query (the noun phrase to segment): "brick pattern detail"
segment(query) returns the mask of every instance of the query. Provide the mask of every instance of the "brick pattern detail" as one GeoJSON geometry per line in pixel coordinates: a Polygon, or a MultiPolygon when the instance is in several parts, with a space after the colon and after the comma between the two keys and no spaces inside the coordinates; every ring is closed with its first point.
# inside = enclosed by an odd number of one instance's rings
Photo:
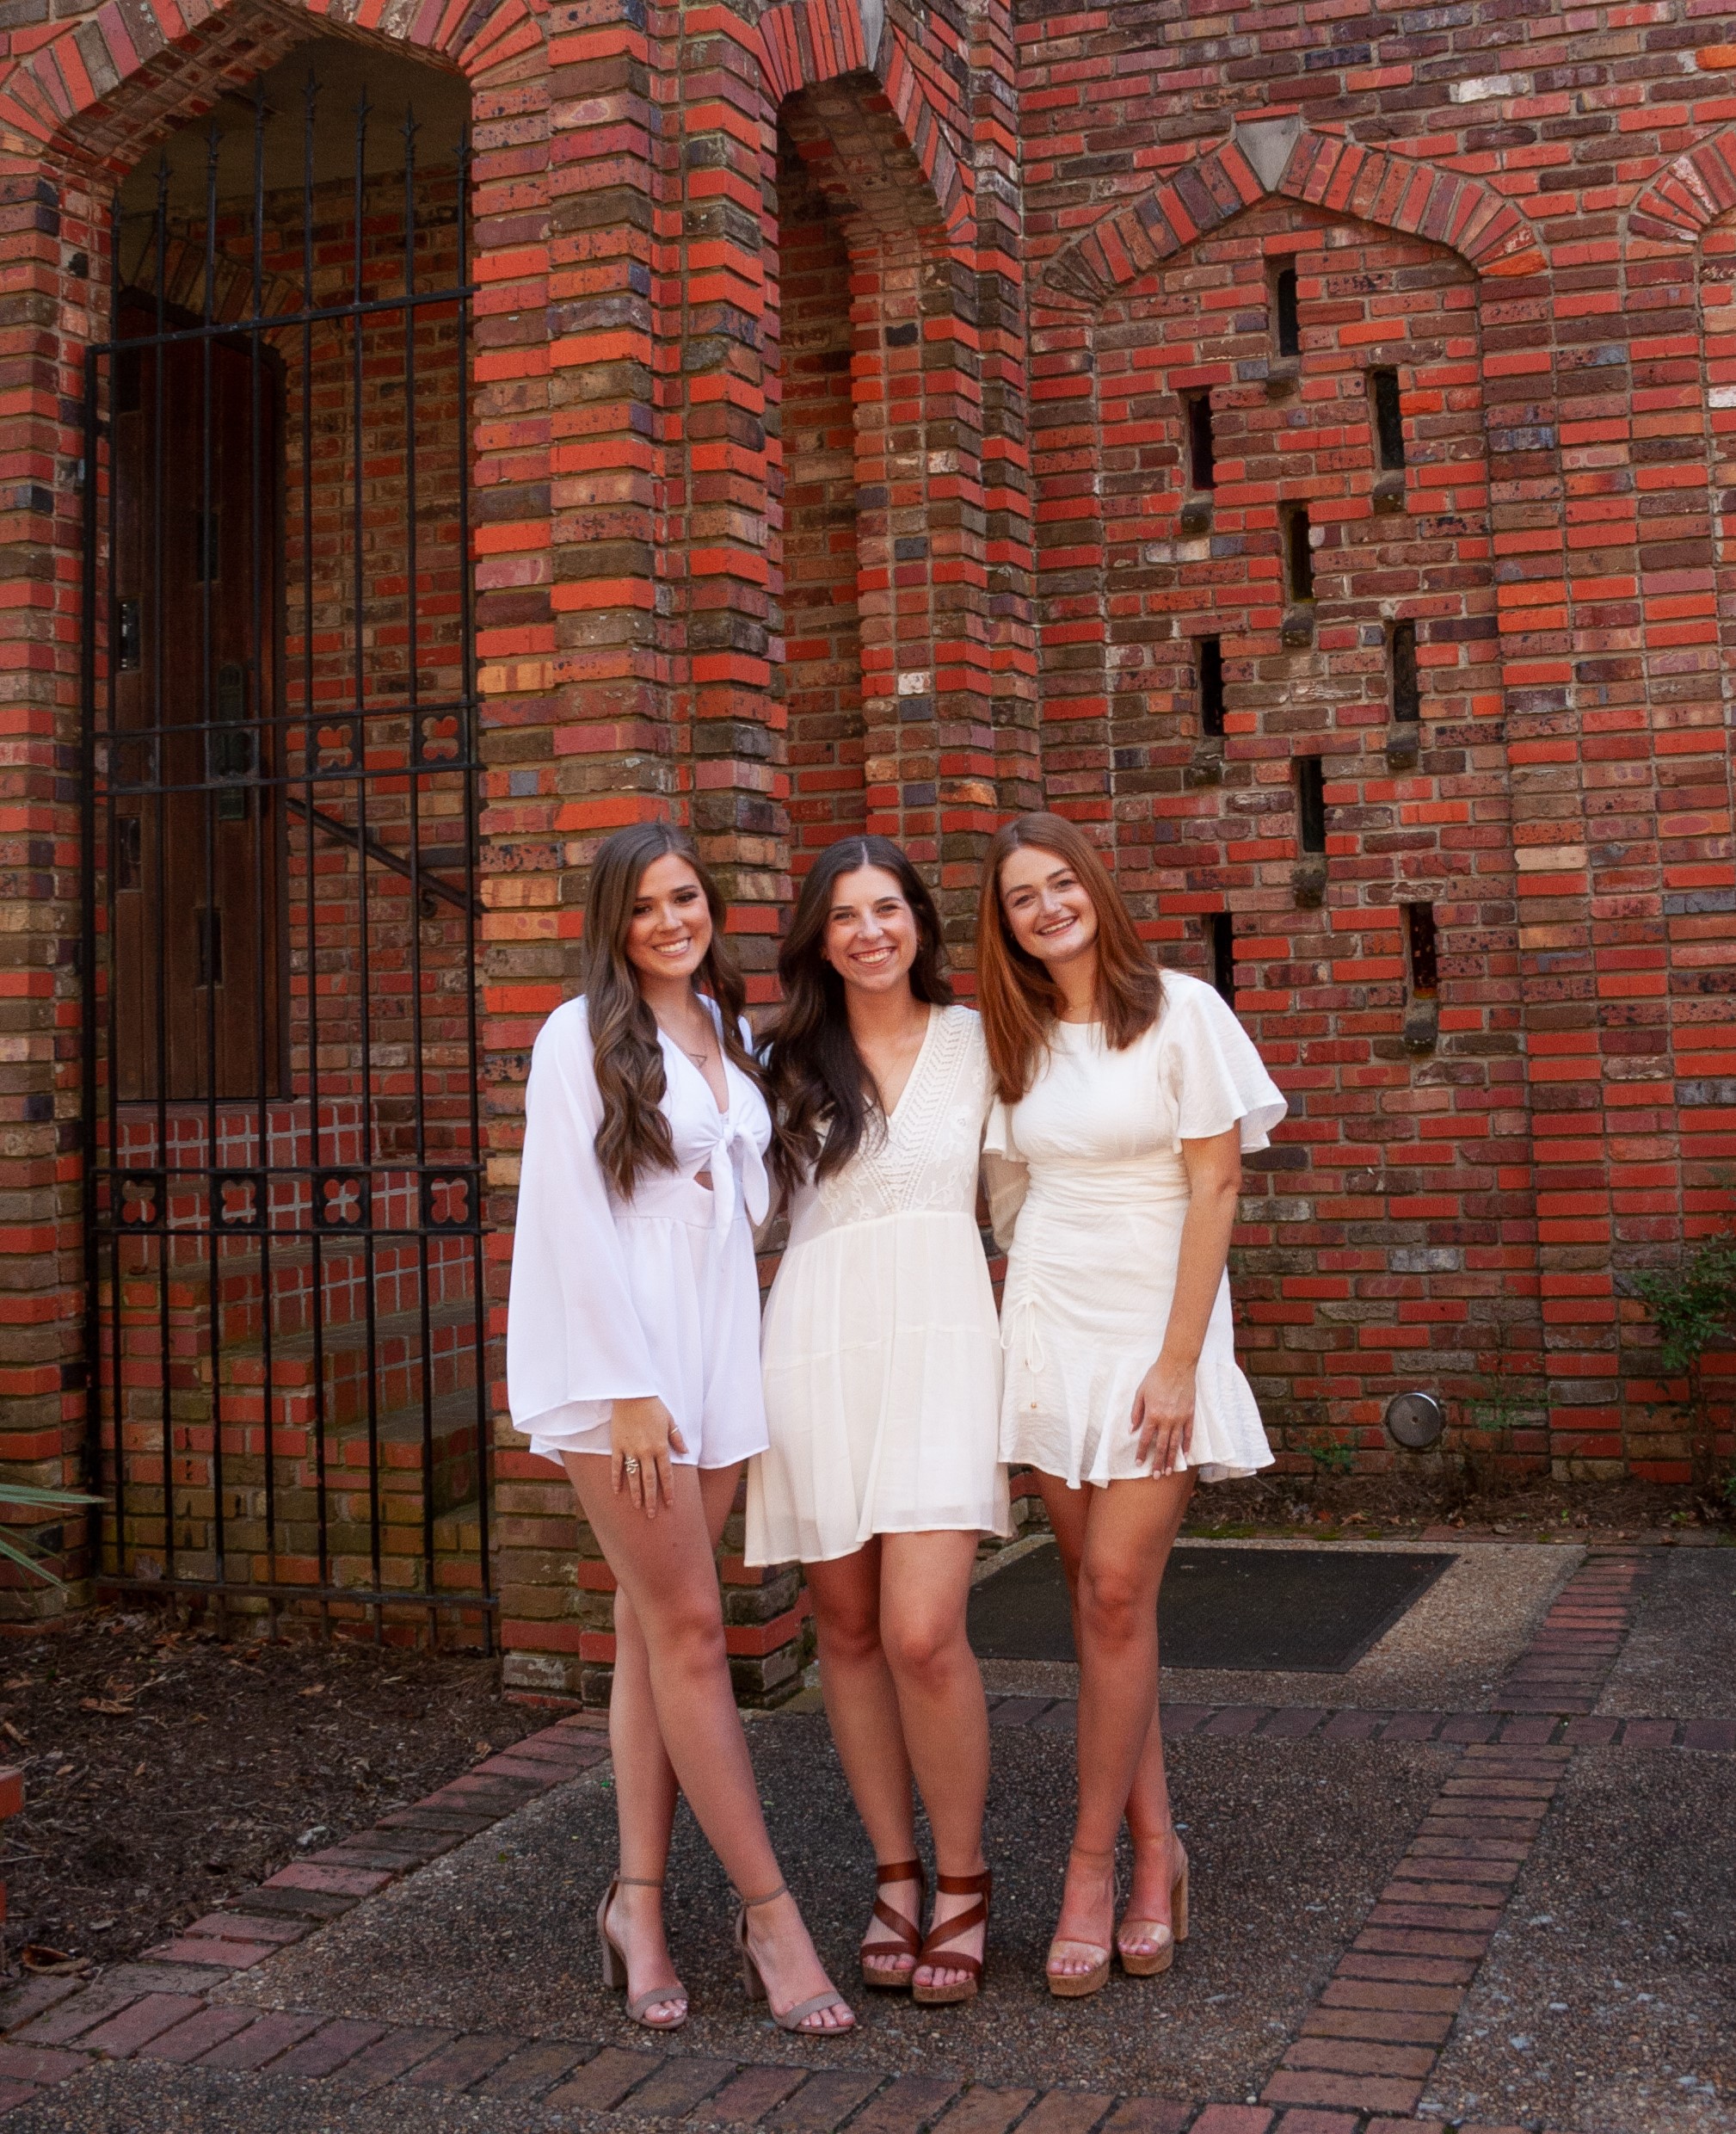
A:
{"type": "Polygon", "coordinates": [[[1142,199],[1106,218],[1044,268],[1046,288],[1094,305],[1272,194],[1448,245],[1482,273],[1518,277],[1541,272],[1543,263],[1535,233],[1520,211],[1488,186],[1400,155],[1372,151],[1302,130],[1274,185],[1266,186],[1235,139],[1197,157],[1142,199]]]}
{"type": "Polygon", "coordinates": [[[1262,2094],[1268,2104],[1407,2115],[1417,2110],[1430,2073],[1559,1785],[1570,1749],[1501,1743],[1468,1747],[1345,1955],[1262,2094]]]}
{"type": "Polygon", "coordinates": [[[1663,244],[1694,244],[1708,227],[1736,205],[1736,127],[1727,127],[1678,157],[1647,182],[1628,211],[1628,225],[1631,237],[1663,244]]]}
{"type": "MultiPolygon", "coordinates": [[[[1640,1594],[1652,1568],[1647,1558],[1608,1556],[1591,1557],[1562,1588],[1533,1639],[1505,1680],[1496,1702],[1499,1711],[1542,1714],[1591,1713],[1634,1622],[1640,1594]]],[[[1625,1738],[1634,1740],[1633,1728],[1647,1723],[1629,1721],[1625,1738]]]]}
{"type": "MultiPolygon", "coordinates": [[[[788,812],[791,871],[798,879],[812,854],[845,834],[861,833],[866,823],[861,640],[858,595],[857,492],[849,248],[842,228],[785,132],[780,134],[777,175],[779,368],[778,408],[783,466],[781,539],[784,706],[787,723],[788,812]]],[[[912,552],[903,567],[913,575],[926,538],[913,536],[902,545],[912,552]]]]}

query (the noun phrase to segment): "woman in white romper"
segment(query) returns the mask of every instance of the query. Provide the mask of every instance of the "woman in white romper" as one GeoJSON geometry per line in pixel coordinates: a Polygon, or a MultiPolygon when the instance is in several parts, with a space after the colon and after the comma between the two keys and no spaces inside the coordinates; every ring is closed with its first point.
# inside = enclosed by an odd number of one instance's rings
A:
{"type": "Polygon", "coordinates": [[[679,1786],[745,1903],[736,1925],[749,1991],[766,1993],[779,2024],[812,2034],[841,2033],[853,2019],[827,1979],[770,1847],[729,1678],[714,1553],[745,1460],[766,1442],[757,1359],[759,1308],[752,1223],[766,1215],[770,1119],[742,1011],[743,984],[723,940],[723,904],[683,834],[655,823],[619,831],[603,843],[593,864],[584,931],[586,992],[548,1017],[532,1052],[510,1290],[507,1362],[511,1418],[537,1454],[563,1465],[618,1584],[610,1718],[621,1866],[597,1910],[604,1981],[626,1989],[631,2018],[654,2029],[678,2028],[688,2010],[664,1940],[661,1894],[679,1786]]]}
{"type": "Polygon", "coordinates": [[[1210,985],[1153,965],[1102,860],[1075,825],[1041,813],[1005,825],[990,845],[979,922],[979,981],[986,1035],[1001,1101],[988,1132],[989,1148],[1028,1167],[1003,1293],[1002,1456],[1036,1468],[1071,1591],[1080,1673],[1078,1727],[1079,1807],[1060,1920],[1046,1968],[1052,1993],[1094,1993],[1107,1979],[1112,1944],[1127,1971],[1143,1977],[1167,1969],[1186,1932],[1187,1861],[1171,1821],[1158,1711],[1157,1598],[1162,1575],[1194,1483],[1248,1475],[1272,1460],[1251,1389],[1236,1364],[1226,1264],[1245,1151],[1262,1149],[1287,1107],[1232,1011],[1210,985]],[[1114,1926],[1115,1847],[1123,1816],[1133,1843],[1133,1888],[1118,1932],[1114,1926]]]}
{"type": "Polygon", "coordinates": [[[980,1848],[989,1755],[985,1696],[964,1623],[979,1534],[1008,1532],[1007,1483],[997,1449],[1000,1360],[993,1294],[976,1220],[981,1137],[992,1093],[978,1017],[951,999],[933,899],[903,853],[883,837],[852,838],[823,852],[805,879],[779,964],[785,1003],[766,1053],[790,1198],[790,1239],[766,1307],[762,1355],[770,1447],[750,1467],[745,1560],[752,1565],[802,1560],[815,1609],[823,1693],[839,1754],[877,1857],[877,1900],[861,1956],[865,1981],[932,2003],[970,1999],[981,1977],[990,1885],[980,1848]],[[913,1773],[934,1835],[938,1882],[931,1932],[920,1934],[924,1877],[914,1840],[913,1773]]]}

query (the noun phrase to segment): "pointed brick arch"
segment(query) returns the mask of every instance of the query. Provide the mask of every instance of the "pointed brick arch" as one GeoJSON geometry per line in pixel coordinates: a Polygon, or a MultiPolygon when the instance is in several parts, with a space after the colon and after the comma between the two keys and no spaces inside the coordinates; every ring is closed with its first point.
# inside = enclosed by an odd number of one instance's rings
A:
{"type": "Polygon", "coordinates": [[[1736,126],[1716,133],[1675,159],[1652,179],[1629,209],[1628,225],[1630,236],[1652,242],[1679,245],[1696,244],[1709,225],[1736,207],[1736,126]]]}
{"type": "Polygon", "coordinates": [[[0,143],[27,154],[49,147],[99,163],[135,160],[141,148],[262,72],[307,36],[355,36],[370,44],[394,44],[474,77],[541,44],[546,0],[428,0],[401,29],[385,0],[368,0],[348,15],[337,0],[300,0],[268,8],[229,0],[211,7],[195,0],[108,0],[108,4],[56,37],[6,75],[0,87],[0,143]]]}
{"type": "Polygon", "coordinates": [[[1267,183],[1236,138],[1195,159],[1146,196],[1103,219],[1050,264],[1044,277],[1049,295],[1097,307],[1112,293],[1273,193],[1435,242],[1458,252],[1480,274],[1517,277],[1541,272],[1544,262],[1534,230],[1517,207],[1480,182],[1405,157],[1372,151],[1302,129],[1274,182],[1267,183]]]}
{"type": "Polygon", "coordinates": [[[786,0],[763,15],[759,25],[766,81],[775,105],[796,92],[853,72],[876,73],[887,102],[937,200],[950,237],[962,239],[969,221],[971,203],[968,174],[927,95],[895,25],[891,35],[877,38],[877,52],[867,51],[863,12],[855,0],[786,0]]]}

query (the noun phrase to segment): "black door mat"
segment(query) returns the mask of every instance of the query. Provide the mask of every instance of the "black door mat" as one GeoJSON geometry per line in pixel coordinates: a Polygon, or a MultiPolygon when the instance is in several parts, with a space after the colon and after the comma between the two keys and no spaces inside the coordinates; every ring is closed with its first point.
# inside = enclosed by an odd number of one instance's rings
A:
{"type": "MultiPolygon", "coordinates": [[[[1165,1666],[1196,1669],[1343,1673],[1351,1667],[1456,1560],[1454,1553],[1297,1548],[1245,1548],[1199,1545],[1177,1548],[1172,1557],[1159,1600],[1160,1655],[1165,1666]]],[[[983,1580],[972,1592],[969,1620],[972,1646],[983,1659],[1065,1662],[1075,1660],[1065,1583],[1057,1551],[1048,1543],[983,1580]]]]}

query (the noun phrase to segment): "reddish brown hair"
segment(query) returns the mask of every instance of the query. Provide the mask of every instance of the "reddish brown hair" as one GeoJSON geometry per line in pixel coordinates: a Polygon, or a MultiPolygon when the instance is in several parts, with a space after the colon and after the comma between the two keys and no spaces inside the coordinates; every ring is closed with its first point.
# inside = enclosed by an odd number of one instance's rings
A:
{"type": "Polygon", "coordinates": [[[1028,848],[1047,851],[1072,869],[1087,891],[1097,917],[1098,1015],[1111,1049],[1123,1051],[1154,1022],[1163,1000],[1160,972],[1148,955],[1113,879],[1091,842],[1075,825],[1050,812],[1033,812],[1019,817],[998,830],[988,849],[981,891],[977,940],[978,1001],[989,1058],[1001,1098],[1011,1104],[1024,1097],[1034,1079],[1060,1007],[1059,995],[1043,965],[1019,947],[1012,938],[1001,905],[1000,877],[1011,853],[1028,848]]]}

